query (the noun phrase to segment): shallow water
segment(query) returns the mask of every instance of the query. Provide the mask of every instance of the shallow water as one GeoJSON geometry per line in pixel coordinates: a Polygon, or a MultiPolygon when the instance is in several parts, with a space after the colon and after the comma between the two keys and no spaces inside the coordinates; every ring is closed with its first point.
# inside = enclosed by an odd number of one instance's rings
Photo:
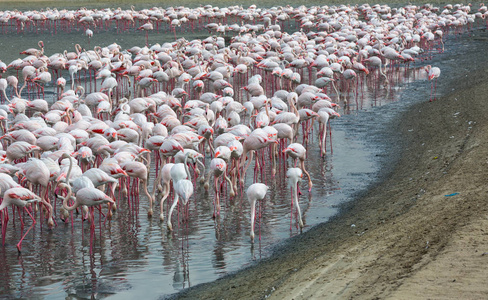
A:
{"type": "MultiPolygon", "coordinates": [[[[125,299],[132,299],[136,297],[155,298],[201,283],[210,281],[253,263],[270,254],[273,247],[282,240],[299,233],[295,220],[290,218],[290,190],[280,168],[274,179],[268,167],[263,177],[270,188],[255,230],[260,239],[252,246],[249,236],[249,206],[245,197],[240,194],[234,199],[223,197],[221,217],[212,220],[213,191],[206,193],[199,184],[190,200],[189,221],[182,222],[182,212],[172,219],[176,230],[170,232],[155,218],[147,219],[147,199],[142,195],[137,209],[129,208],[127,202],[120,199],[118,212],[111,221],[97,223],[94,237],[90,238],[89,223],[85,222],[83,231],[79,216],[74,215],[74,226],[59,221],[56,228],[48,231],[45,224],[35,226],[24,241],[22,254],[18,255],[15,245],[20,237],[20,222],[11,217],[5,247],[0,248],[0,294],[25,298],[33,295],[49,298],[101,298],[112,295],[125,299]],[[94,241],[90,251],[90,240],[94,241]]],[[[304,216],[305,230],[328,219],[337,213],[341,204],[348,201],[378,179],[380,164],[390,149],[381,148],[382,140],[373,134],[408,103],[428,100],[430,84],[425,81],[425,72],[417,67],[407,71],[400,69],[395,73],[402,85],[393,85],[388,89],[366,85],[357,97],[351,93],[348,106],[339,110],[343,117],[332,121],[333,154],[328,143],[328,155],[322,159],[316,142],[317,128],[314,129],[313,140],[308,147],[308,159],[306,164],[315,185],[309,195],[305,181],[301,186],[300,204],[304,216]]],[[[8,41],[2,37],[0,43],[2,60],[7,63],[18,57],[19,50],[35,46],[40,38],[45,42],[48,54],[73,48],[83,37],[79,31],[54,35],[27,33],[23,35],[8,34],[8,41]]],[[[104,46],[115,41],[124,47],[144,44],[144,37],[137,33],[121,34],[100,33],[89,43],[104,46]]],[[[441,59],[454,56],[451,51],[462,51],[469,41],[456,39],[451,42],[457,45],[435,59],[436,65],[453,68],[451,59],[441,59]]],[[[150,35],[150,42],[172,41],[172,34],[155,34],[150,35]]],[[[246,188],[252,183],[252,167],[247,174],[246,188]]]]}

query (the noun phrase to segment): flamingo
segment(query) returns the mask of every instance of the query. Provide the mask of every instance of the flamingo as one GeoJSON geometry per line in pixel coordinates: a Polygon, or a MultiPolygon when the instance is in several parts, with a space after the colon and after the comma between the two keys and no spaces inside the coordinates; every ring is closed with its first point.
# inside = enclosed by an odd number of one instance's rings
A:
{"type": "MultiPolygon", "coordinates": [[[[209,177],[207,183],[209,179],[212,174],[214,177],[214,209],[213,218],[220,214],[220,208],[221,210],[220,201],[219,188],[218,183],[218,179],[223,175],[225,179],[230,185],[231,190],[229,195],[232,197],[235,195],[233,188],[232,183],[226,174],[227,164],[223,159],[219,158],[213,158],[210,163],[210,168],[209,177]]],[[[208,186],[208,183],[205,185],[208,186]]]]}
{"type": "MultiPolygon", "coordinates": [[[[166,188],[163,188],[163,197],[161,200],[161,209],[160,220],[162,221],[164,220],[163,209],[164,200],[166,199],[169,194],[169,182],[168,177],[172,178],[174,190],[176,191],[176,185],[179,181],[189,179],[191,178],[187,165],[188,159],[192,154],[190,151],[185,154],[184,163],[169,164],[165,165],[160,173],[161,175],[157,181],[158,183],[162,178],[164,183],[163,186],[166,188]],[[168,175],[168,168],[169,169],[169,177],[168,175]],[[165,169],[166,165],[168,167],[165,169]]],[[[168,227],[171,231],[171,214],[177,201],[177,197],[175,199],[169,213],[168,227]]],[[[152,204],[148,213],[148,214],[152,216],[152,204]]],[[[193,194],[193,186],[191,192],[193,194]]],[[[184,199],[188,199],[183,197],[182,197],[184,199]]]]}
{"type": "MultiPolygon", "coordinates": [[[[109,207],[116,208],[114,200],[103,192],[95,188],[89,187],[82,188],[76,192],[74,205],[68,207],[68,202],[72,197],[72,191],[71,186],[65,183],[61,182],[58,185],[61,191],[66,188],[68,190],[67,195],[63,198],[63,208],[68,212],[76,209],[77,207],[86,206],[90,208],[104,204],[109,204],[109,207]]],[[[92,226],[92,230],[94,230],[94,222],[93,209],[92,211],[90,219],[92,226]]]]}
{"type": "Polygon", "coordinates": [[[101,89],[100,92],[107,91],[108,100],[112,105],[112,99],[111,101],[112,95],[112,90],[118,86],[117,80],[113,77],[107,77],[102,83],[101,89]]]}
{"type": "MultiPolygon", "coordinates": [[[[161,169],[158,174],[158,176],[155,180],[153,187],[152,197],[155,201],[155,195],[156,189],[160,189],[162,196],[160,203],[160,218],[161,222],[164,221],[164,201],[166,200],[170,193],[171,171],[171,170],[174,165],[173,163],[166,163],[161,169]]],[[[153,212],[152,207],[153,203],[151,201],[150,206],[148,212],[148,216],[151,217],[153,212]]]]}
{"type": "Polygon", "coordinates": [[[52,214],[53,216],[52,207],[48,198],[48,187],[50,179],[50,172],[46,164],[41,160],[32,158],[25,163],[23,163],[21,167],[22,171],[21,172],[25,177],[31,184],[39,184],[44,189],[41,193],[41,198],[40,202],[46,207],[48,214],[48,225],[51,229],[54,225],[52,214]]]}
{"type": "MultiPolygon", "coordinates": [[[[288,177],[288,182],[291,188],[292,196],[292,206],[295,205],[297,211],[297,215],[299,224],[301,230],[304,226],[302,219],[301,212],[298,200],[298,190],[297,186],[299,182],[301,182],[303,175],[302,170],[299,168],[289,168],[286,174],[287,179],[288,177]]],[[[291,218],[293,215],[293,210],[292,213],[291,218]]],[[[291,231],[291,226],[290,229],[291,231]]]]}
{"type": "Polygon", "coordinates": [[[12,76],[8,76],[6,80],[7,80],[7,82],[8,86],[12,86],[13,90],[14,88],[14,93],[16,97],[20,97],[20,93],[19,95],[17,87],[18,87],[18,81],[17,77],[10,75],[12,76]]]}
{"type": "Polygon", "coordinates": [[[144,163],[136,161],[126,161],[128,162],[121,163],[121,165],[122,169],[126,172],[128,176],[137,178],[141,181],[142,181],[144,193],[145,193],[147,197],[150,202],[154,202],[147,188],[148,173],[146,165],[144,163]]]}
{"type": "Polygon", "coordinates": [[[250,235],[252,244],[254,241],[255,234],[254,234],[255,212],[255,207],[256,201],[261,201],[264,199],[269,188],[268,186],[262,183],[255,183],[251,185],[250,185],[246,191],[247,198],[251,208],[250,217],[251,224],[251,228],[250,235]]]}
{"type": "MultiPolygon", "coordinates": [[[[0,90],[2,94],[4,99],[8,101],[10,104],[10,101],[6,93],[6,89],[8,85],[8,83],[6,79],[2,78],[0,78],[0,90]]],[[[1,102],[4,103],[4,101],[1,102]]]]}
{"type": "Polygon", "coordinates": [[[32,48],[27,49],[21,52],[20,53],[20,54],[29,55],[33,55],[38,57],[42,55],[44,52],[44,45],[43,41],[39,41],[38,44],[38,45],[40,49],[32,48]]]}
{"type": "Polygon", "coordinates": [[[44,86],[50,82],[51,82],[52,78],[51,77],[51,73],[47,72],[48,71],[42,70],[37,76],[33,78],[33,82],[39,82],[41,85],[42,83],[41,87],[43,98],[44,96],[44,86]]]}
{"type": "Polygon", "coordinates": [[[85,34],[87,37],[88,41],[88,45],[90,45],[90,41],[93,36],[93,31],[91,29],[87,28],[85,32],[85,34]]]}
{"type": "Polygon", "coordinates": [[[437,67],[432,67],[431,65],[427,65],[426,67],[425,65],[425,71],[428,72],[428,80],[431,81],[431,89],[431,93],[429,101],[431,102],[436,100],[436,93],[437,79],[440,75],[441,72],[439,68],[437,67]],[[434,95],[434,97],[432,100],[432,95],[434,95]],[[435,78],[435,83],[434,85],[434,81],[431,80],[434,80],[435,78]],[[432,89],[434,88],[434,90],[432,93],[432,89]]]}
{"type": "MultiPolygon", "coordinates": [[[[277,115],[272,124],[281,123],[285,123],[293,127],[294,128],[294,132],[293,136],[296,136],[297,130],[298,132],[298,128],[297,126],[300,120],[299,112],[298,111],[295,105],[296,100],[297,101],[298,97],[297,93],[293,92],[292,92],[287,95],[287,100],[293,112],[283,112],[277,115]]],[[[314,98],[317,96],[313,95],[309,96],[314,98]]]]}
{"type": "Polygon", "coordinates": [[[172,212],[178,203],[180,196],[182,199],[183,205],[185,208],[187,204],[189,200],[189,199],[193,193],[193,185],[191,181],[186,179],[182,179],[178,181],[177,180],[176,184],[173,184],[175,193],[175,198],[169,212],[167,226],[170,231],[174,230],[173,229],[171,221],[172,212]]]}
{"type": "Polygon", "coordinates": [[[248,85],[241,88],[243,90],[244,90],[254,97],[257,96],[264,95],[265,93],[263,88],[260,84],[256,83],[252,83],[248,85]]]}
{"type": "MultiPolygon", "coordinates": [[[[21,251],[22,243],[27,234],[36,222],[34,218],[27,208],[29,206],[33,203],[41,202],[41,198],[28,189],[21,187],[13,187],[7,190],[6,190],[3,196],[3,200],[0,206],[0,210],[2,213],[2,231],[3,243],[5,243],[5,236],[7,228],[8,216],[6,208],[13,205],[24,209],[29,215],[33,222],[33,223],[21,238],[17,245],[17,248],[19,252],[21,251]]],[[[22,231],[24,224],[22,221],[22,231]]]]}
{"type": "Polygon", "coordinates": [[[83,172],[79,166],[74,164],[73,162],[74,158],[71,157],[69,153],[63,152],[61,155],[61,170],[60,170],[58,178],[56,179],[59,183],[61,181],[65,181],[69,182],[81,176],[83,172]],[[66,160],[70,161],[67,164],[66,160]]]}
{"type": "MultiPolygon", "coordinates": [[[[250,135],[246,137],[243,143],[243,154],[241,157],[239,164],[240,166],[244,166],[248,152],[252,152],[249,159],[249,162],[244,169],[243,173],[241,175],[241,184],[243,184],[245,178],[246,172],[252,160],[253,156],[253,152],[263,148],[272,143],[277,143],[277,141],[268,138],[268,133],[262,129],[255,129],[250,135]]],[[[256,158],[256,168],[258,168],[258,161],[256,158]]]]}
{"type": "MultiPolygon", "coordinates": [[[[300,167],[302,171],[306,174],[308,178],[309,192],[311,191],[313,185],[311,179],[310,175],[305,168],[306,150],[304,146],[298,143],[293,143],[282,151],[296,161],[297,157],[300,161],[300,167]]],[[[296,164],[295,162],[295,166],[296,168],[296,164]]]]}
{"type": "Polygon", "coordinates": [[[6,151],[6,156],[8,160],[12,162],[15,160],[23,158],[32,152],[37,150],[41,150],[41,148],[35,145],[32,145],[26,142],[22,141],[16,141],[9,146],[6,151]]]}
{"type": "Polygon", "coordinates": [[[91,180],[94,185],[94,187],[98,187],[106,184],[110,184],[111,186],[111,197],[115,199],[115,190],[118,184],[118,182],[115,178],[111,176],[101,169],[97,168],[90,168],[83,173],[83,176],[86,177],[91,180]]]}
{"type": "Polygon", "coordinates": [[[21,95],[23,90],[26,86],[28,82],[32,80],[35,76],[37,71],[35,67],[28,65],[29,66],[25,66],[22,70],[22,73],[24,81],[24,82],[21,88],[20,89],[18,94],[21,95]]]}
{"type": "Polygon", "coordinates": [[[75,74],[81,69],[81,65],[79,64],[74,64],[70,66],[68,70],[70,75],[71,81],[71,90],[74,90],[75,82],[75,74]]]}
{"type": "Polygon", "coordinates": [[[320,134],[319,144],[321,151],[321,156],[324,156],[326,153],[326,142],[325,142],[327,134],[327,125],[329,121],[330,118],[339,117],[341,115],[333,110],[333,109],[326,107],[319,109],[317,113],[319,116],[318,115],[319,127],[319,136],[320,134]]]}
{"type": "Polygon", "coordinates": [[[382,70],[382,66],[383,64],[380,58],[376,56],[374,56],[369,58],[364,60],[364,61],[369,63],[371,66],[378,67],[380,74],[384,77],[387,84],[389,84],[389,81],[386,75],[382,70]]]}

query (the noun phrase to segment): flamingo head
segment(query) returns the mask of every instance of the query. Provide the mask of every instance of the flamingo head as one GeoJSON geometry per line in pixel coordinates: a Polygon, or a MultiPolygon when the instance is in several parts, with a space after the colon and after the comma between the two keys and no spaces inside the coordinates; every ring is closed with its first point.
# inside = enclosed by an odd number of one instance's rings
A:
{"type": "Polygon", "coordinates": [[[146,153],[150,153],[151,151],[145,148],[141,148],[139,151],[139,154],[146,153]]]}
{"type": "Polygon", "coordinates": [[[115,171],[115,174],[118,174],[123,176],[128,177],[128,175],[126,171],[119,167],[119,169],[118,167],[115,171]]]}
{"type": "Polygon", "coordinates": [[[219,170],[223,172],[226,168],[225,163],[219,163],[217,164],[216,165],[216,170],[219,170]]]}

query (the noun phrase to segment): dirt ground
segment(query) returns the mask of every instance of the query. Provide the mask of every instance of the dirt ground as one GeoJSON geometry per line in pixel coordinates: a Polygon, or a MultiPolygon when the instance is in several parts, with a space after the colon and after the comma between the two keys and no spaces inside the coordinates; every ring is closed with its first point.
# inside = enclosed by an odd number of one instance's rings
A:
{"type": "Polygon", "coordinates": [[[488,276],[488,210],[486,201],[488,170],[488,69],[462,75],[451,83],[456,86],[456,91],[437,101],[417,103],[388,129],[401,134],[403,150],[399,161],[388,178],[371,189],[360,199],[346,205],[340,217],[316,227],[286,243],[284,248],[270,258],[242,271],[210,283],[197,286],[175,296],[181,299],[434,299],[488,299],[488,286],[485,281],[488,276]]]}

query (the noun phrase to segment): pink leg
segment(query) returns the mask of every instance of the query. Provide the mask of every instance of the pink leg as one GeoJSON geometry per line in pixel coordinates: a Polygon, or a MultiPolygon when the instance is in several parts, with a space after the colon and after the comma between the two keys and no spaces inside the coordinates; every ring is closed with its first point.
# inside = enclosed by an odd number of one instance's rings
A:
{"type": "Polygon", "coordinates": [[[432,100],[433,88],[433,81],[431,84],[431,92],[429,100],[429,102],[430,102],[434,101],[432,100]]]}
{"type": "Polygon", "coordinates": [[[292,226],[293,214],[293,188],[291,188],[291,207],[290,222],[290,231],[292,230],[292,226]]]}
{"type": "Polygon", "coordinates": [[[3,245],[5,245],[5,239],[6,231],[8,223],[8,213],[6,209],[1,211],[2,220],[1,225],[2,223],[2,235],[3,245]]]}
{"type": "MultiPolygon", "coordinates": [[[[18,243],[17,246],[18,251],[21,252],[21,247],[22,242],[28,233],[34,226],[36,223],[35,219],[33,217],[29,211],[24,206],[24,209],[29,215],[33,222],[32,224],[22,237],[18,243]]],[[[20,211],[19,209],[19,213],[20,215],[20,211]]],[[[23,226],[22,227],[23,229],[23,226]]]]}
{"type": "Polygon", "coordinates": [[[329,130],[330,145],[331,150],[331,154],[333,154],[332,141],[332,134],[331,125],[329,121],[328,126],[329,128],[328,132],[329,130]]]}
{"type": "Polygon", "coordinates": [[[434,92],[434,100],[436,100],[436,90],[437,82],[437,78],[435,79],[434,92]]]}

